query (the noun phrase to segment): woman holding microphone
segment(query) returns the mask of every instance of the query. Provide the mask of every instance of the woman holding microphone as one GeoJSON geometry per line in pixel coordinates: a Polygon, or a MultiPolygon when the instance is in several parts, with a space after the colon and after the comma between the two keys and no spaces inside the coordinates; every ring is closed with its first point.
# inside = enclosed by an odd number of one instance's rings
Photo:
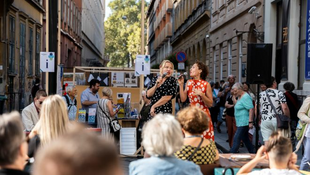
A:
{"type": "Polygon", "coordinates": [[[173,63],[168,60],[163,60],[161,64],[160,65],[160,75],[153,78],[147,89],[147,98],[151,100],[151,102],[150,107],[151,105],[149,120],[157,114],[160,113],[172,113],[172,102],[171,100],[175,97],[177,85],[176,80],[172,75],[173,75],[174,67],[173,63]]]}
{"type": "Polygon", "coordinates": [[[205,80],[209,72],[207,66],[198,60],[191,68],[190,71],[190,77],[193,79],[188,80],[186,84],[185,89],[183,89],[184,79],[183,75],[179,77],[178,81],[180,89],[180,97],[182,102],[184,102],[187,98],[188,96],[190,103],[191,106],[196,106],[204,111],[207,115],[209,119],[209,129],[205,131],[203,135],[207,139],[212,139],[214,142],[214,130],[210,113],[209,108],[210,107],[212,106],[213,102],[212,89],[209,83],[205,80]]]}

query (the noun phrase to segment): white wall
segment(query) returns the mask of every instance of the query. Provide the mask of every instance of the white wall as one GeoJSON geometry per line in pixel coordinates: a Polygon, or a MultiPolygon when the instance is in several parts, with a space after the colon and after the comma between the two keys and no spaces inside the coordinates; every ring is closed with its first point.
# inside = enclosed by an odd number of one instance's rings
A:
{"type": "Polygon", "coordinates": [[[83,0],[82,3],[82,30],[90,41],[91,41],[93,46],[102,54],[100,55],[104,55],[104,4],[104,0],[83,0]]]}

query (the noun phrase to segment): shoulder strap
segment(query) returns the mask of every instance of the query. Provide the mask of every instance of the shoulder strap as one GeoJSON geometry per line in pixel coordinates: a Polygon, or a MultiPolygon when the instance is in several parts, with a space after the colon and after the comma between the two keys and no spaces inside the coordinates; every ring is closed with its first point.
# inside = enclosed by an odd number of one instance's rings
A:
{"type": "Polygon", "coordinates": [[[267,92],[265,90],[266,95],[271,106],[275,113],[276,115],[277,113],[275,107],[272,102],[267,92]]]}
{"type": "Polygon", "coordinates": [[[67,95],[64,95],[65,98],[68,106],[69,108],[70,102],[67,95]]]}
{"type": "Polygon", "coordinates": [[[100,105],[99,101],[101,100],[98,100],[97,104],[100,109],[109,120],[111,121],[111,120],[110,116],[109,118],[106,112],[104,111],[100,105]]]}
{"type": "Polygon", "coordinates": [[[295,99],[293,97],[289,92],[285,92],[285,93],[287,96],[292,102],[296,109],[298,109],[298,106],[295,99]]]}
{"type": "Polygon", "coordinates": [[[201,140],[199,144],[194,151],[187,160],[189,160],[190,161],[196,152],[197,152],[201,145],[204,139],[202,137],[201,140]]]}

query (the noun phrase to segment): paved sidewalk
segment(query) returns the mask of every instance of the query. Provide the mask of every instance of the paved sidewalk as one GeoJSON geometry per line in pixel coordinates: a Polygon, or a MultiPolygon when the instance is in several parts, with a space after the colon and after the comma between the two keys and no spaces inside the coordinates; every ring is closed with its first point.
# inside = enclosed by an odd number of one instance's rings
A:
{"type": "MultiPolygon", "coordinates": [[[[228,136],[227,131],[226,124],[227,123],[223,122],[220,128],[221,128],[221,133],[218,133],[216,129],[216,127],[214,127],[215,129],[214,133],[215,135],[215,139],[216,145],[219,150],[220,153],[228,153],[230,149],[229,144],[229,143],[225,141],[228,140],[228,136]]],[[[300,162],[302,158],[302,149],[301,147],[297,153],[298,157],[297,165],[300,165],[300,162]]],[[[239,153],[248,153],[246,146],[239,148],[239,153]]],[[[261,144],[262,143],[263,143],[261,135],[259,140],[261,144]]],[[[253,146],[254,144],[255,137],[253,137],[253,146]]],[[[260,136],[260,133],[259,134],[260,136]]]]}

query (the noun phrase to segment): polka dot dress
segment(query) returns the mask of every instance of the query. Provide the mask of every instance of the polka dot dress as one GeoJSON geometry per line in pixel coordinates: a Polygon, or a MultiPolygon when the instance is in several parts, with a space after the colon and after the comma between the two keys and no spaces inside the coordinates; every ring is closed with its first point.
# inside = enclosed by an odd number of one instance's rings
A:
{"type": "MultiPolygon", "coordinates": [[[[168,102],[163,105],[156,108],[155,107],[155,112],[156,114],[161,113],[172,113],[172,101],[170,101],[175,97],[176,93],[177,86],[176,79],[173,77],[168,77],[161,86],[157,88],[155,92],[151,98],[151,107],[164,96],[172,96],[171,100],[168,101],[168,102]]],[[[149,86],[148,89],[152,88],[156,84],[156,80],[159,78],[157,76],[153,78],[152,81],[149,86]]],[[[149,117],[150,120],[152,118],[150,114],[149,117]]]]}
{"type": "Polygon", "coordinates": [[[187,92],[188,96],[191,106],[196,106],[203,110],[207,115],[209,119],[209,129],[204,132],[204,138],[208,139],[212,139],[214,142],[214,130],[211,117],[210,112],[208,108],[204,103],[202,100],[203,99],[199,96],[194,95],[195,88],[203,92],[204,93],[206,93],[207,89],[207,86],[208,82],[203,80],[188,80],[187,88],[187,92]]]}

